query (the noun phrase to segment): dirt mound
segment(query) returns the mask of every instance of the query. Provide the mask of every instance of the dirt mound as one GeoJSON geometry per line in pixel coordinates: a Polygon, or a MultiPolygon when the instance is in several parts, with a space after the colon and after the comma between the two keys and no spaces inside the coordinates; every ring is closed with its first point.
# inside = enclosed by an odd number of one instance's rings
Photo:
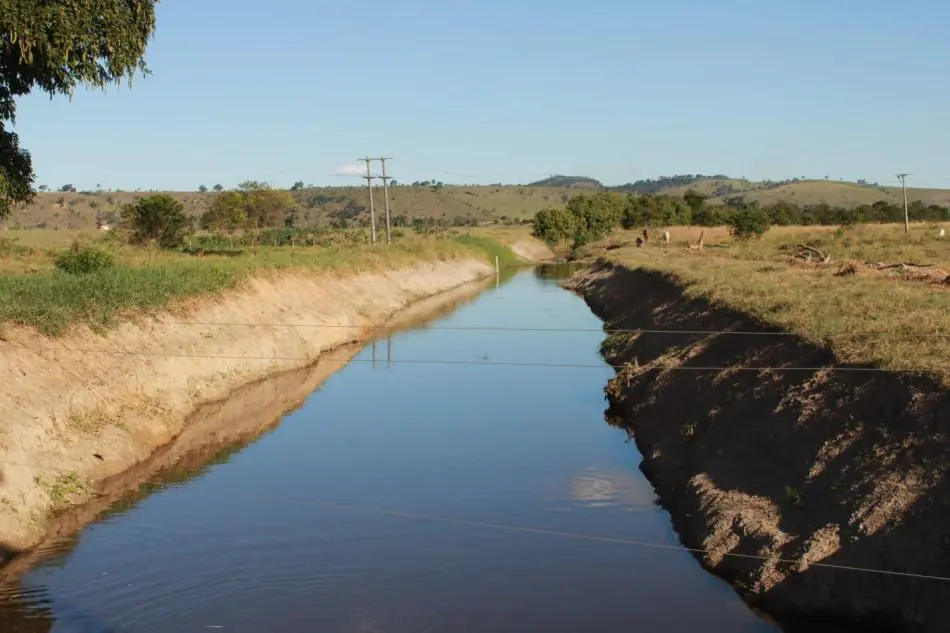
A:
{"type": "Polygon", "coordinates": [[[613,333],[604,341],[603,352],[610,363],[624,366],[606,388],[610,423],[628,429],[643,453],[642,469],[655,485],[685,544],[709,552],[700,558],[708,568],[731,581],[751,601],[792,624],[814,618],[889,627],[901,631],[950,631],[950,582],[900,574],[950,577],[950,479],[950,395],[929,377],[886,373],[838,363],[833,353],[724,308],[684,296],[682,287],[664,274],[600,264],[572,279],[571,288],[582,294],[610,330],[735,331],[746,334],[613,333]],[[867,572],[843,567],[882,570],[892,573],[867,572]]]}

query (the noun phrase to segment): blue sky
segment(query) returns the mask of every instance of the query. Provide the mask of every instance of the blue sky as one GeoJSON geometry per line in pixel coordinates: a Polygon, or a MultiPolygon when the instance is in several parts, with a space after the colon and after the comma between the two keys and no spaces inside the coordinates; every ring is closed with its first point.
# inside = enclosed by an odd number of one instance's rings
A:
{"type": "Polygon", "coordinates": [[[154,75],[105,92],[78,92],[72,100],[36,93],[19,101],[16,131],[33,155],[39,184],[134,189],[185,189],[257,179],[285,187],[298,180],[320,184],[358,184],[357,178],[332,175],[335,169],[367,154],[392,156],[391,174],[402,181],[437,179],[447,182],[525,182],[556,173],[594,176],[610,184],[676,173],[721,173],[752,178],[830,177],[894,183],[897,171],[911,172],[908,185],[950,187],[950,37],[950,3],[943,1],[765,0],[442,0],[331,2],[324,0],[165,0],[159,4],[157,32],[146,57],[154,75]]]}

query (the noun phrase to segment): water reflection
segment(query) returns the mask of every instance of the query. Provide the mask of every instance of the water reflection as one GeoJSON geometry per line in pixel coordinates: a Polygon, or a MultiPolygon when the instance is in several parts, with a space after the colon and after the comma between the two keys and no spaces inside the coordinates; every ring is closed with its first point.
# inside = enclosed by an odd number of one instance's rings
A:
{"type": "Polygon", "coordinates": [[[588,468],[574,478],[571,484],[571,497],[582,506],[593,507],[613,507],[618,506],[636,510],[652,509],[656,499],[655,492],[646,480],[638,474],[627,470],[619,469],[602,470],[598,468],[588,468]]]}
{"type": "Polygon", "coordinates": [[[537,278],[550,281],[565,279],[574,273],[584,268],[588,264],[565,262],[559,263],[548,263],[540,265],[534,268],[534,273],[537,278]]]}

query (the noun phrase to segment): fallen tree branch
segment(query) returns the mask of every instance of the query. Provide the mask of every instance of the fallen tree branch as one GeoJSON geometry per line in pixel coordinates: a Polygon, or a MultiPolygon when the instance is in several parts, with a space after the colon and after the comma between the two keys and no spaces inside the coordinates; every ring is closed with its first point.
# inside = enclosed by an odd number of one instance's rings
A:
{"type": "MultiPolygon", "coordinates": [[[[830,254],[826,254],[817,248],[803,244],[798,244],[797,247],[800,251],[804,251],[807,253],[816,255],[820,259],[822,263],[828,263],[832,260],[830,254]]],[[[803,253],[799,253],[800,258],[803,253]]],[[[810,255],[806,258],[810,260],[810,255]]]]}
{"type": "Polygon", "coordinates": [[[877,270],[883,270],[899,268],[905,269],[914,268],[929,268],[934,266],[934,264],[920,264],[911,262],[899,263],[890,263],[890,264],[882,262],[867,262],[867,265],[877,270]]]}

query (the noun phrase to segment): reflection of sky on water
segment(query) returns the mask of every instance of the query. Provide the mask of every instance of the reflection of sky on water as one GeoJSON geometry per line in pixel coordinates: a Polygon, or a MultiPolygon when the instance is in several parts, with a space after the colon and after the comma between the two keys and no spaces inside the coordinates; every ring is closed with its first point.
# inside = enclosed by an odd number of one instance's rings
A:
{"type": "Polygon", "coordinates": [[[631,509],[648,509],[654,507],[655,494],[645,479],[625,470],[619,469],[602,470],[595,467],[585,469],[571,481],[571,498],[580,505],[588,507],[612,507],[621,506],[631,509]]]}

